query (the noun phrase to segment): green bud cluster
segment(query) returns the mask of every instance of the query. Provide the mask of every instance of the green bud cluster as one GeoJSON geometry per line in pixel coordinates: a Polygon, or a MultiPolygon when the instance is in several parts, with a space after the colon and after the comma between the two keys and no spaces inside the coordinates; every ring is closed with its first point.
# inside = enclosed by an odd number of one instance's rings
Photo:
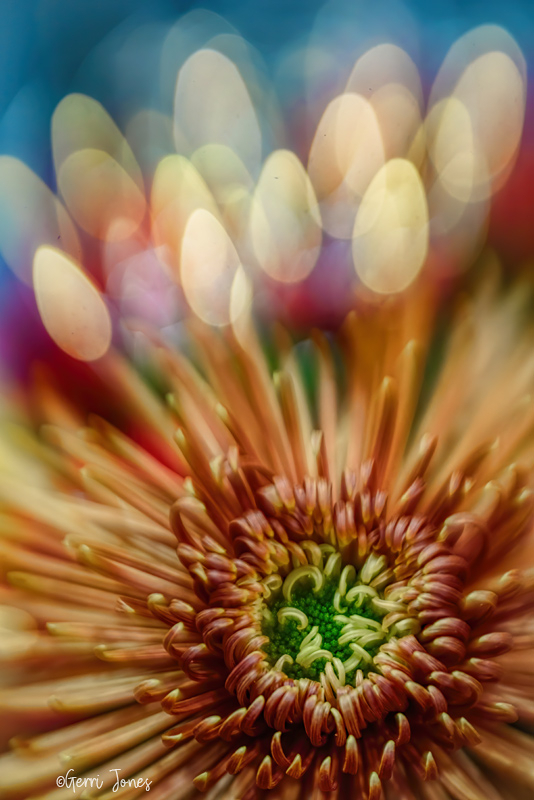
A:
{"type": "MultiPolygon", "coordinates": [[[[339,640],[343,623],[333,620],[340,613],[333,605],[334,595],[337,588],[337,582],[327,581],[323,589],[317,593],[301,586],[295,588],[290,604],[281,594],[267,606],[273,616],[273,621],[264,620],[262,631],[269,638],[269,642],[262,647],[272,665],[284,654],[290,655],[295,663],[284,665],[284,673],[293,679],[306,678],[319,680],[327,662],[325,658],[315,659],[307,670],[295,662],[303,640],[310,632],[313,626],[317,626],[322,638],[321,648],[329,651],[343,662],[347,661],[353,653],[348,645],[340,646],[339,640]],[[287,618],[280,623],[276,614],[283,608],[295,608],[303,612],[308,617],[308,626],[302,630],[298,630],[298,621],[287,618]]],[[[358,608],[355,603],[351,604],[344,603],[345,608],[343,614],[358,614],[377,621],[382,620],[366,598],[358,608]]],[[[350,683],[354,680],[355,671],[346,676],[346,683],[350,683]]],[[[368,648],[369,654],[374,655],[378,648],[368,648]]]]}

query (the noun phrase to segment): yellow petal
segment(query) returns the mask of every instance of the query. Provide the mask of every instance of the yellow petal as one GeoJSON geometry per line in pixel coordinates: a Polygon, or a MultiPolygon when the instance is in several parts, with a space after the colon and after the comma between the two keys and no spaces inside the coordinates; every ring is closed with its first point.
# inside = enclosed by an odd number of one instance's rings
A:
{"type": "Polygon", "coordinates": [[[170,259],[177,271],[179,267],[182,238],[187,221],[194,211],[201,209],[208,211],[213,217],[219,218],[219,212],[209,188],[194,166],[184,156],[173,155],[165,157],[159,164],[154,177],[151,200],[154,221],[153,230],[156,245],[167,248],[170,259]]]}
{"type": "Polygon", "coordinates": [[[36,249],[41,245],[46,244],[60,247],[77,260],[81,257],[81,248],[75,227],[68,213],[52,192],[24,163],[10,156],[1,156],[0,161],[0,251],[7,264],[20,279],[31,285],[32,280],[31,267],[36,249]]]}
{"type": "Polygon", "coordinates": [[[318,257],[322,238],[319,212],[313,187],[301,163],[293,153],[285,150],[273,152],[264,165],[254,194],[249,223],[250,235],[255,256],[260,265],[271,277],[284,282],[295,282],[304,279],[312,270],[318,257]]]}
{"type": "Polygon", "coordinates": [[[308,166],[308,172],[321,206],[322,224],[328,233],[338,238],[350,239],[357,208],[363,194],[376,173],[384,163],[384,147],[378,118],[370,102],[359,94],[347,93],[336,98],[327,107],[318,126],[310,151],[308,166]]]}
{"type": "Polygon", "coordinates": [[[65,160],[75,152],[87,149],[95,149],[105,152],[118,163],[134,182],[141,191],[143,187],[143,181],[140,169],[129,145],[112,119],[99,102],[83,94],[69,94],[59,103],[54,112],[52,119],[52,146],[55,169],[57,174],[65,160]]]}
{"type": "Polygon", "coordinates": [[[187,301],[195,313],[204,321],[214,325],[224,325],[230,322],[230,310],[232,287],[236,272],[240,265],[239,257],[227,233],[219,221],[205,209],[197,209],[188,220],[183,236],[180,272],[182,285],[187,301]]]}
{"type": "Polygon", "coordinates": [[[59,250],[45,246],[38,249],[35,255],[33,266],[34,289],[40,314],[47,331],[59,347],[74,358],[84,361],[92,361],[103,356],[110,346],[112,329],[110,315],[102,298],[93,283],[76,263],[59,250]]]}
{"type": "Polygon", "coordinates": [[[371,183],[363,199],[356,218],[352,251],[356,271],[365,286],[378,293],[392,293],[401,291],[411,283],[422,268],[428,249],[428,212],[424,188],[419,174],[411,162],[401,159],[393,159],[385,164],[371,183]]]}
{"type": "Polygon", "coordinates": [[[180,69],[176,86],[174,112],[175,122],[180,134],[179,138],[184,137],[192,151],[206,144],[215,143],[225,145],[236,152],[250,171],[256,172],[261,160],[261,133],[256,114],[243,78],[235,65],[224,55],[216,50],[202,49],[193,54],[180,69]]]}
{"type": "Polygon", "coordinates": [[[62,164],[57,175],[58,187],[71,213],[80,226],[93,236],[103,240],[118,241],[131,237],[139,227],[145,215],[145,200],[144,195],[119,162],[103,151],[94,149],[83,149],[72,153],[62,164]]]}

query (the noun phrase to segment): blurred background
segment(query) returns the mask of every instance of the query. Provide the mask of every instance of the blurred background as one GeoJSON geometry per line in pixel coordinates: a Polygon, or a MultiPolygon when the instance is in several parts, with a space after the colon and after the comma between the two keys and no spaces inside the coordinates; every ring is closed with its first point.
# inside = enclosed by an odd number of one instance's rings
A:
{"type": "MultiPolygon", "coordinates": [[[[319,137],[331,135],[332,125],[324,111],[334,98],[349,90],[370,98],[377,88],[365,85],[368,80],[386,85],[400,69],[402,92],[386,97],[382,138],[393,140],[415,102],[413,131],[402,145],[386,145],[382,160],[398,155],[411,160],[420,172],[428,200],[431,247],[424,257],[443,289],[475,260],[486,241],[509,273],[527,269],[534,252],[534,94],[527,80],[534,58],[534,17],[529,0],[472,2],[397,0],[332,0],[186,3],[158,0],[4,0],[0,5],[0,208],[0,354],[10,370],[48,346],[37,333],[41,329],[31,285],[31,261],[40,236],[49,245],[50,227],[36,209],[52,202],[39,180],[60,196],[80,229],[71,235],[76,244],[60,242],[68,254],[75,254],[120,316],[144,316],[161,329],[170,329],[183,316],[184,300],[167,274],[174,265],[160,256],[172,236],[165,221],[151,231],[150,255],[145,246],[140,263],[139,236],[95,234],[94,209],[104,201],[78,179],[83,162],[58,188],[58,166],[63,154],[116,137],[97,107],[80,105],[56,107],[65,96],[76,92],[97,100],[127,139],[114,142],[123,168],[132,154],[130,177],[139,169],[138,187],[151,197],[151,214],[161,210],[170,186],[193,177],[173,174],[170,165],[156,187],[155,175],[168,153],[181,153],[192,159],[224,215],[224,223],[239,240],[243,205],[261,200],[261,214],[255,218],[247,204],[247,233],[266,279],[255,288],[258,310],[304,325],[336,326],[353,303],[354,282],[375,292],[388,293],[390,285],[369,276],[366,231],[356,233],[345,233],[339,197],[331,207],[330,167],[319,137]],[[294,255],[291,267],[279,264],[267,247],[261,259],[257,250],[278,198],[264,193],[260,176],[277,179],[278,167],[290,173],[294,166],[279,159],[262,169],[266,159],[277,147],[293,150],[308,170],[323,219],[318,224],[311,209],[293,252],[290,231],[278,220],[275,233],[294,255]],[[443,143],[458,139],[464,112],[429,113],[449,96],[471,57],[494,52],[506,53],[506,63],[489,60],[482,75],[475,71],[465,79],[463,103],[494,157],[484,180],[474,174],[468,186],[455,173],[443,143]],[[222,116],[215,140],[239,156],[235,161],[197,148],[212,141],[204,106],[222,116]],[[431,149],[432,174],[424,166],[416,126],[423,122],[431,149]],[[203,47],[224,54],[222,62],[190,58],[203,47]],[[503,97],[517,97],[516,105],[497,113],[503,97]],[[218,108],[227,88],[235,106],[218,108]],[[73,144],[69,119],[75,119],[78,141],[73,144]],[[233,111],[239,124],[227,134],[233,111]],[[486,25],[473,37],[469,32],[486,25]]],[[[223,273],[185,281],[188,305],[208,322],[225,323],[217,308],[219,291],[229,293],[223,273]],[[206,295],[201,283],[214,281],[218,292],[206,295]]],[[[212,216],[188,231],[190,274],[200,275],[198,244],[204,237],[206,223],[218,242],[212,216]]],[[[237,252],[226,250],[226,261],[247,262],[247,240],[237,252]]],[[[391,288],[397,292],[413,278],[406,264],[407,278],[391,288]]],[[[345,102],[335,121],[342,115],[352,118],[345,102]]],[[[473,158],[478,146],[473,138],[468,155],[473,158]]],[[[286,186],[305,179],[294,174],[286,186]]],[[[357,191],[359,203],[367,185],[357,191]]]]}

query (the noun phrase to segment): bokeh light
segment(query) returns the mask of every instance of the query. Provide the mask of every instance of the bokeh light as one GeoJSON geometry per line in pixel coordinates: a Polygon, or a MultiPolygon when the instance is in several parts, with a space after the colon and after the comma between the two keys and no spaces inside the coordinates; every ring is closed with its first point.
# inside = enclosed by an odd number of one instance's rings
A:
{"type": "Polygon", "coordinates": [[[78,265],[55,248],[43,246],[36,251],[33,264],[33,281],[37,304],[44,324],[52,339],[67,353],[77,359],[85,361],[92,361],[101,357],[106,353],[111,342],[111,320],[105,302],[89,278],[78,265]]]}
{"type": "Polygon", "coordinates": [[[304,168],[296,156],[289,151],[279,150],[271,154],[263,166],[254,194],[249,218],[250,234],[255,255],[260,265],[271,277],[282,282],[292,283],[302,280],[310,274],[317,260],[321,244],[320,216],[312,184],[304,168]]]}
{"type": "Polygon", "coordinates": [[[241,266],[238,255],[228,235],[220,222],[206,210],[199,208],[189,217],[182,240],[180,267],[180,276],[185,296],[193,311],[203,320],[211,324],[220,325],[228,324],[231,320],[230,309],[231,290],[237,271],[241,266]]]}
{"type": "Polygon", "coordinates": [[[353,255],[356,271],[364,284],[373,291],[383,294],[395,293],[407,287],[422,269],[428,250],[428,211],[424,189],[420,176],[411,162],[400,158],[389,160],[374,177],[359,206],[353,233],[353,255]]]}
{"type": "Polygon", "coordinates": [[[518,6],[509,26],[468,10],[442,24],[439,15],[400,1],[371,9],[338,0],[309,6],[305,11],[259,9],[254,25],[252,11],[186,7],[178,15],[163,1],[143,17],[134,1],[123,0],[120,9],[102,15],[101,28],[80,36],[86,50],[77,57],[66,41],[71,21],[42,24],[43,53],[59,48],[54,64],[62,86],[44,93],[47,111],[40,161],[8,153],[0,158],[0,254],[14,274],[31,287],[33,255],[41,244],[59,249],[100,286],[118,341],[129,342],[132,320],[145,321],[170,337],[180,336],[180,326],[191,312],[219,326],[231,325],[230,298],[237,274],[248,285],[253,309],[262,317],[311,318],[327,302],[333,325],[363,297],[397,295],[428,274],[437,285],[449,286],[467,271],[496,229],[494,207],[514,183],[529,116],[527,76],[528,30],[518,6]],[[294,27],[275,35],[277,13],[294,27]]]}

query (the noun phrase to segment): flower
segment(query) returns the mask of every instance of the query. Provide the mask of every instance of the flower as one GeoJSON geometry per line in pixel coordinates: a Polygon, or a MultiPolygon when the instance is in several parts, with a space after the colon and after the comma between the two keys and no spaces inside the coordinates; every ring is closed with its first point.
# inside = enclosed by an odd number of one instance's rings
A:
{"type": "MultiPolygon", "coordinates": [[[[444,800],[508,799],[532,788],[532,609],[534,602],[531,387],[534,373],[524,287],[500,287],[488,255],[460,300],[440,296],[438,278],[457,273],[481,247],[490,197],[504,184],[516,157],[524,114],[524,63],[515,42],[500,29],[478,30],[460,39],[437,77],[424,121],[421,88],[412,60],[394,45],[377,45],[358,60],[343,92],[327,105],[311,144],[306,170],[293,151],[276,150],[261,164],[261,128],[242,74],[224,54],[205,46],[182,64],[176,87],[173,135],[178,155],[147,151],[157,163],[150,188],[129,144],[101,106],[81,94],[64,97],[53,117],[53,147],[60,201],[15,158],[0,159],[6,209],[0,245],[15,271],[32,284],[43,327],[68,358],[7,389],[0,453],[2,652],[6,682],[0,695],[11,750],[0,759],[0,787],[8,798],[118,797],[191,798],[204,791],[209,800],[338,798],[444,800]],[[260,337],[253,319],[254,282],[260,293],[297,291],[316,269],[323,273],[308,297],[325,292],[325,276],[351,259],[356,273],[333,309],[353,308],[333,333],[307,329],[298,340],[270,322],[260,337]],[[367,77],[381,66],[379,85],[369,90],[367,77]],[[489,123],[506,118],[501,134],[489,123]]],[[[167,130],[168,119],[147,115],[167,130]]]]}
{"type": "MultiPolygon", "coordinates": [[[[31,724],[32,734],[18,734],[0,764],[1,782],[17,796],[47,797],[58,775],[101,776],[105,784],[98,796],[109,797],[117,774],[152,781],[151,797],[190,797],[199,789],[210,797],[255,798],[276,787],[281,798],[335,797],[347,792],[369,798],[507,796],[506,785],[532,787],[530,735],[513,724],[532,722],[530,613],[533,605],[532,536],[532,413],[527,395],[532,379],[532,333],[520,323],[517,291],[503,298],[485,288],[465,300],[449,333],[438,377],[421,392],[422,365],[436,326],[433,300],[425,286],[370,308],[361,319],[351,315],[335,340],[315,333],[306,356],[318,365],[306,387],[301,370],[303,352],[280,334],[273,379],[252,326],[220,332],[198,322],[193,325],[194,363],[154,338],[151,353],[173,391],[171,408],[178,432],[168,442],[182,455],[184,478],[103,420],[94,418],[82,432],[69,429],[69,415],[60,402],[45,442],[31,440],[9,453],[0,488],[3,506],[2,551],[8,579],[2,602],[17,609],[5,618],[4,656],[13,668],[13,683],[0,693],[4,713],[16,716],[10,733],[31,724]]],[[[169,412],[141,394],[130,399],[147,415],[161,412],[160,431],[170,424],[169,412]]],[[[129,370],[116,356],[107,366],[110,382],[125,383],[129,370]]],[[[126,784],[115,796],[139,796],[131,788],[126,784]]]]}

